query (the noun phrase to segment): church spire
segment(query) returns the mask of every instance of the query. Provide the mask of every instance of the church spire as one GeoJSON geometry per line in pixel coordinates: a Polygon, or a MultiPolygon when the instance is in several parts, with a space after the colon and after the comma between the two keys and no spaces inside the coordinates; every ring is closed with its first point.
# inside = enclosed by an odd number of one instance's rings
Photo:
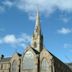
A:
{"type": "Polygon", "coordinates": [[[40,34],[41,32],[40,21],[39,11],[37,9],[36,21],[34,33],[36,33],[40,34]]]}
{"type": "Polygon", "coordinates": [[[36,18],[36,22],[34,32],[32,38],[32,45],[34,49],[35,49],[39,52],[42,50],[43,46],[43,37],[41,33],[40,18],[38,9],[37,11],[36,18]]]}

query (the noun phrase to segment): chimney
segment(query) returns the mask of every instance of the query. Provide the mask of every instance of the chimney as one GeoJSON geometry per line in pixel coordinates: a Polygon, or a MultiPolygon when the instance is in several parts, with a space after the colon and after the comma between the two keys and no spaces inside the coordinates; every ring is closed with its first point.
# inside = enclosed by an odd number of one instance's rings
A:
{"type": "Polygon", "coordinates": [[[4,55],[1,55],[0,58],[1,61],[4,57],[4,55]]]}

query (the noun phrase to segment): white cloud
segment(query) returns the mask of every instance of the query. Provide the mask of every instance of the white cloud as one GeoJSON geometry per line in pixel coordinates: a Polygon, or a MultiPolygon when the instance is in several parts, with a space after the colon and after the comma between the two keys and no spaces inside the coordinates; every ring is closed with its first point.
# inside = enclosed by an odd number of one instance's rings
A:
{"type": "Polygon", "coordinates": [[[21,34],[21,35],[17,37],[13,34],[3,36],[5,37],[0,38],[0,44],[8,44],[12,46],[16,46],[14,47],[18,46],[22,47],[26,47],[27,44],[31,43],[31,36],[30,36],[25,33],[21,34]]]}
{"type": "Polygon", "coordinates": [[[72,48],[72,44],[65,43],[64,46],[64,48],[72,48]]]}
{"type": "Polygon", "coordinates": [[[72,32],[72,30],[68,28],[62,28],[56,31],[59,33],[62,34],[68,34],[72,32]]]}
{"type": "Polygon", "coordinates": [[[17,2],[17,7],[20,9],[30,13],[31,11],[32,13],[37,10],[35,9],[38,7],[40,11],[40,12],[44,12],[44,15],[45,13],[50,14],[54,12],[55,9],[56,11],[56,7],[57,8],[62,11],[69,11],[67,12],[72,11],[72,0],[19,0],[18,4],[17,2]]]}
{"type": "MultiPolygon", "coordinates": [[[[30,13],[34,14],[32,13],[35,13],[37,7],[38,7],[40,12],[44,14],[48,14],[48,15],[52,13],[57,9],[61,10],[62,11],[72,12],[72,0],[12,0],[14,1],[10,0],[3,0],[2,2],[4,6],[9,6],[10,7],[14,6],[23,11],[28,12],[28,15],[30,13]]],[[[1,6],[0,5],[0,7],[1,7],[1,6]]]]}
{"type": "Polygon", "coordinates": [[[26,12],[31,13],[29,12],[34,13],[36,10],[38,6],[40,12],[45,12],[46,10],[47,13],[51,13],[53,10],[54,6],[56,2],[56,0],[55,1],[47,0],[21,0],[17,3],[17,7],[20,9],[25,11],[26,12]]]}
{"type": "Polygon", "coordinates": [[[16,39],[15,35],[7,35],[3,38],[3,42],[10,44],[14,44],[17,43],[17,39],[16,39]]]}
{"type": "Polygon", "coordinates": [[[20,42],[30,42],[31,41],[31,37],[28,35],[24,33],[22,34],[21,34],[19,38],[17,40],[20,42]]]}
{"type": "Polygon", "coordinates": [[[0,13],[4,12],[5,10],[10,8],[15,5],[16,1],[17,0],[1,0],[0,3],[0,13]]]}

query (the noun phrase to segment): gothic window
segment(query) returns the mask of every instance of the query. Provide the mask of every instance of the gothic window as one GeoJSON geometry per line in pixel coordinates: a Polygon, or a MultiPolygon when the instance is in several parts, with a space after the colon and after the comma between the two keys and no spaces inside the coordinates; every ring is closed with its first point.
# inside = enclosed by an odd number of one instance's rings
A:
{"type": "Polygon", "coordinates": [[[35,66],[34,61],[34,57],[31,51],[28,51],[25,55],[23,59],[23,65],[22,66],[24,67],[22,67],[24,71],[25,72],[33,72],[34,66],[35,66]]]}
{"type": "Polygon", "coordinates": [[[49,69],[48,63],[46,59],[43,59],[42,63],[41,64],[41,72],[48,72],[49,71],[48,67],[49,69]]]}
{"type": "Polygon", "coordinates": [[[12,66],[12,72],[16,72],[17,68],[17,61],[13,61],[12,66]]]}

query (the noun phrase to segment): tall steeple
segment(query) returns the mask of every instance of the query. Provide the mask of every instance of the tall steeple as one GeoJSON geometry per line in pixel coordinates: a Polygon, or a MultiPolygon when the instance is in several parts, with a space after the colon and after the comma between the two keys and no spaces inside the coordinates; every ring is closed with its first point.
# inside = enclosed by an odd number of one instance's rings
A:
{"type": "Polygon", "coordinates": [[[36,33],[40,34],[41,32],[40,21],[39,11],[37,9],[36,21],[34,33],[36,33]]]}
{"type": "Polygon", "coordinates": [[[43,46],[43,36],[41,32],[40,20],[39,11],[37,9],[36,22],[34,32],[32,38],[32,44],[33,48],[39,52],[42,50],[43,46]]]}

